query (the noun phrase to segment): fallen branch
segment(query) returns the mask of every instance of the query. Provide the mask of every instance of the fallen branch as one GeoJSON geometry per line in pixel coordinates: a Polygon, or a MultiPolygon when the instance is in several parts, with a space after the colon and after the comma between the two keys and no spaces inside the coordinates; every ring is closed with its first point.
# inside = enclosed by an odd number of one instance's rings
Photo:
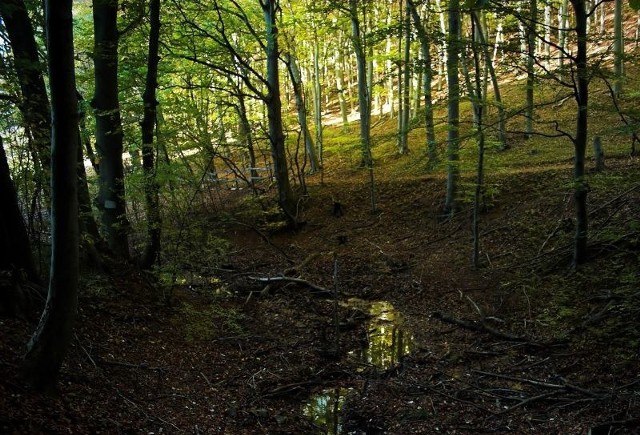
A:
{"type": "Polygon", "coordinates": [[[611,433],[610,431],[615,427],[627,427],[631,429],[637,428],[640,424],[640,418],[629,418],[624,420],[613,420],[601,423],[591,428],[591,433],[600,433],[600,430],[607,431],[606,433],[611,433]]]}
{"type": "Polygon", "coordinates": [[[503,332],[496,329],[482,322],[467,321],[455,318],[441,312],[433,312],[432,317],[446,323],[456,325],[469,330],[480,332],[485,332],[502,339],[510,341],[529,342],[525,337],[503,332]]]}
{"type": "Polygon", "coordinates": [[[496,415],[502,415],[511,411],[515,409],[531,403],[558,394],[558,391],[552,391],[550,392],[542,393],[542,394],[524,399],[516,404],[498,412],[496,415]]]}
{"type": "Polygon", "coordinates": [[[581,387],[571,384],[566,383],[560,384],[555,384],[537,380],[517,377],[513,376],[481,371],[476,370],[472,370],[472,373],[502,379],[523,383],[550,389],[561,390],[568,390],[580,393],[591,397],[599,399],[605,397],[600,393],[596,393],[581,387]]]}
{"type": "Polygon", "coordinates": [[[306,286],[314,290],[318,293],[329,296],[333,293],[330,290],[312,283],[306,280],[299,278],[283,276],[267,277],[257,277],[249,276],[248,278],[257,282],[269,284],[275,282],[292,282],[306,286]]]}

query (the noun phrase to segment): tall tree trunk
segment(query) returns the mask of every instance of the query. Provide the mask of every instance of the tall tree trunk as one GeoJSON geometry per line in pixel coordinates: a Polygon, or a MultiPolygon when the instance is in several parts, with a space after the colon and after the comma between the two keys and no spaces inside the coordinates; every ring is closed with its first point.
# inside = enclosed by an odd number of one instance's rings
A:
{"type": "MultiPolygon", "coordinates": [[[[441,40],[440,48],[440,65],[438,77],[439,77],[438,87],[438,91],[442,90],[441,89],[441,81],[440,77],[444,77],[448,80],[449,76],[445,73],[444,69],[448,63],[447,55],[448,57],[448,44],[447,39],[448,38],[444,37],[439,39],[441,40]]],[[[447,28],[446,24],[447,20],[445,13],[445,9],[442,7],[441,0],[436,0],[436,5],[438,10],[440,29],[442,35],[447,35],[447,28]]]]}
{"type": "MultiPolygon", "coordinates": [[[[393,73],[392,75],[393,66],[393,62],[391,58],[393,45],[391,31],[386,38],[386,42],[385,51],[386,59],[385,63],[386,73],[388,77],[386,86],[387,88],[387,103],[389,110],[390,117],[393,118],[395,115],[394,84],[393,73]]],[[[386,25],[390,27],[391,26],[392,18],[391,8],[389,8],[386,21],[386,25]]]]}
{"type": "Polygon", "coordinates": [[[239,136],[246,146],[249,157],[249,161],[251,169],[250,172],[252,188],[255,188],[255,180],[257,180],[259,176],[256,169],[257,163],[253,142],[253,138],[251,129],[251,125],[248,118],[245,100],[245,96],[240,89],[237,94],[238,103],[235,107],[239,118],[239,129],[240,133],[239,136]]]}
{"type": "Polygon", "coordinates": [[[567,13],[568,9],[568,0],[561,0],[561,2],[558,14],[558,67],[561,73],[564,66],[565,53],[566,47],[567,25],[568,17],[567,13]]]}
{"type": "Polygon", "coordinates": [[[403,21],[404,33],[404,55],[402,64],[404,68],[402,78],[403,82],[402,103],[402,108],[401,137],[399,153],[402,154],[409,154],[408,138],[410,111],[410,55],[411,29],[410,25],[411,21],[410,15],[408,11],[409,6],[407,4],[409,0],[405,0],[405,16],[403,21]]]}
{"type": "MultiPolygon", "coordinates": [[[[476,25],[478,41],[482,48],[483,53],[488,72],[491,79],[495,100],[498,110],[498,133],[497,138],[503,150],[507,148],[506,139],[506,115],[502,100],[498,81],[494,66],[490,56],[486,37],[485,26],[482,18],[478,15],[477,11],[472,11],[472,20],[475,20],[476,25]]],[[[485,91],[485,99],[486,97],[486,89],[485,91]]]]}
{"type": "Polygon", "coordinates": [[[78,210],[76,172],[78,137],[78,118],[74,63],[72,0],[59,0],[54,3],[50,0],[45,0],[45,6],[49,69],[52,107],[52,176],[51,180],[52,202],[52,241],[51,270],[47,302],[39,324],[29,343],[25,361],[25,373],[30,383],[39,389],[50,390],[55,386],[58,374],[72,337],[72,331],[77,309],[78,271],[78,210]]]}
{"type": "Polygon", "coordinates": [[[338,96],[343,127],[345,130],[348,125],[348,120],[347,105],[345,97],[345,84],[343,66],[344,61],[343,60],[344,55],[341,49],[335,49],[335,60],[334,64],[335,68],[336,85],[338,96]]]}
{"type": "Polygon", "coordinates": [[[370,182],[371,205],[372,211],[376,211],[375,187],[373,167],[373,161],[371,151],[370,126],[371,119],[370,114],[370,106],[367,82],[367,66],[363,36],[361,35],[360,22],[358,15],[358,0],[349,0],[350,12],[350,16],[352,27],[352,38],[357,64],[358,92],[358,99],[360,115],[360,136],[362,156],[361,166],[368,169],[370,182]]]}
{"type": "Polygon", "coordinates": [[[546,0],[544,6],[544,28],[545,48],[544,67],[546,71],[550,71],[551,67],[551,33],[552,29],[551,16],[551,0],[546,0]]]}
{"type": "Polygon", "coordinates": [[[433,163],[437,158],[437,153],[434,122],[433,112],[432,91],[432,77],[433,75],[431,63],[430,42],[425,29],[424,25],[413,0],[408,0],[407,5],[410,13],[413,19],[420,45],[423,61],[423,90],[425,101],[425,124],[428,159],[433,163]]]}
{"type": "Polygon", "coordinates": [[[537,21],[537,0],[530,0],[530,21],[527,27],[527,48],[528,52],[527,61],[527,72],[526,107],[525,115],[526,121],[525,138],[530,138],[533,133],[534,99],[534,88],[535,72],[534,67],[535,63],[535,49],[536,33],[535,29],[537,21]]]}
{"type": "Polygon", "coordinates": [[[290,225],[295,226],[297,218],[296,214],[296,203],[288,176],[288,169],[282,120],[278,63],[279,56],[276,21],[277,0],[261,0],[265,19],[267,44],[266,45],[268,93],[266,98],[267,114],[272,155],[274,166],[274,171],[278,188],[278,202],[290,225]]]}
{"type": "Polygon", "coordinates": [[[475,73],[475,98],[473,101],[473,109],[476,113],[476,118],[478,122],[477,136],[478,146],[478,152],[476,182],[474,195],[472,225],[473,247],[472,261],[475,268],[480,267],[480,204],[482,199],[482,195],[484,175],[484,165],[485,137],[483,121],[484,109],[486,101],[486,87],[481,84],[480,61],[480,50],[479,45],[481,45],[485,58],[485,63],[491,63],[487,46],[484,42],[484,31],[477,11],[471,11],[472,25],[472,39],[472,46],[473,62],[475,73]]]}
{"type": "Polygon", "coordinates": [[[101,212],[104,232],[110,248],[117,256],[128,260],[129,254],[127,233],[129,226],[126,215],[126,210],[123,163],[122,159],[123,147],[123,135],[118,97],[118,37],[117,22],[118,0],[93,0],[93,15],[95,39],[94,43],[95,87],[95,94],[92,104],[96,119],[96,145],[100,160],[100,189],[98,205],[101,212]]]}
{"type": "Polygon", "coordinates": [[[460,41],[460,9],[459,0],[451,0],[449,3],[449,15],[448,19],[449,27],[449,38],[447,44],[448,107],[448,137],[447,156],[448,160],[447,171],[447,186],[444,211],[446,215],[455,213],[457,191],[459,175],[459,102],[460,94],[458,73],[459,65],[460,41]]]}
{"type": "Polygon", "coordinates": [[[615,77],[614,86],[614,94],[617,99],[622,92],[624,74],[624,41],[622,9],[623,9],[623,0],[615,0],[614,29],[614,73],[615,77]]]}
{"type": "Polygon", "coordinates": [[[0,200],[3,205],[0,215],[0,271],[13,270],[23,271],[31,282],[40,283],[40,278],[37,272],[32,254],[28,235],[24,219],[19,207],[15,186],[11,178],[10,171],[3,143],[0,136],[0,200]]]}
{"type": "Polygon", "coordinates": [[[303,93],[304,92],[302,82],[301,74],[295,56],[291,52],[285,55],[287,61],[287,65],[294,93],[298,118],[305,146],[306,155],[310,163],[310,173],[316,173],[319,169],[319,163],[316,155],[315,148],[308,126],[307,119],[307,113],[305,101],[303,93]]]}
{"type": "Polygon", "coordinates": [[[585,0],[571,0],[576,19],[575,29],[577,38],[577,51],[575,59],[576,67],[576,86],[574,95],[577,107],[576,128],[576,133],[573,139],[575,152],[574,169],[574,183],[575,187],[574,196],[576,207],[576,228],[573,261],[575,266],[584,263],[587,259],[588,224],[587,201],[588,186],[585,177],[585,156],[587,144],[588,122],[588,91],[589,81],[587,59],[587,17],[585,0]]]}
{"type": "Polygon", "coordinates": [[[399,18],[398,23],[397,46],[398,53],[397,56],[397,75],[396,79],[398,95],[398,106],[397,129],[396,139],[398,151],[399,154],[403,154],[404,148],[404,142],[403,144],[404,137],[403,133],[404,127],[403,123],[404,119],[404,97],[403,86],[404,86],[402,70],[403,70],[403,58],[401,58],[403,37],[402,39],[404,23],[402,9],[403,0],[398,0],[399,18]]]}
{"type": "MultiPolygon", "coordinates": [[[[322,104],[322,90],[320,73],[319,62],[320,53],[319,52],[319,41],[316,33],[314,31],[313,61],[314,79],[314,120],[316,132],[316,144],[318,152],[317,153],[318,166],[321,168],[323,164],[323,153],[324,149],[323,144],[322,104]]],[[[344,93],[341,96],[344,101],[344,93]]]]}
{"type": "Polygon", "coordinates": [[[98,225],[94,217],[91,204],[91,200],[84,163],[84,156],[82,148],[82,136],[80,130],[78,132],[78,144],[77,153],[76,172],[78,187],[78,192],[79,228],[81,236],[80,241],[80,248],[87,261],[94,269],[101,269],[101,260],[98,252],[98,248],[104,248],[104,241],[100,234],[98,225]]]}
{"type": "Polygon", "coordinates": [[[24,0],[2,0],[0,4],[0,16],[4,24],[14,57],[15,68],[21,91],[22,99],[19,107],[25,123],[25,128],[32,140],[32,152],[36,155],[37,160],[43,171],[46,201],[49,201],[49,190],[51,131],[50,105],[43,76],[44,67],[40,61],[33,27],[24,0]]]}
{"type": "Polygon", "coordinates": [[[143,119],[141,125],[143,167],[144,174],[145,204],[147,219],[147,243],[140,262],[141,267],[147,269],[159,261],[161,246],[161,217],[159,199],[159,186],[156,176],[154,141],[154,129],[156,121],[156,108],[158,104],[156,97],[159,57],[160,9],[160,0],[151,0],[149,6],[150,25],[149,44],[145,90],[143,96],[143,119]]]}

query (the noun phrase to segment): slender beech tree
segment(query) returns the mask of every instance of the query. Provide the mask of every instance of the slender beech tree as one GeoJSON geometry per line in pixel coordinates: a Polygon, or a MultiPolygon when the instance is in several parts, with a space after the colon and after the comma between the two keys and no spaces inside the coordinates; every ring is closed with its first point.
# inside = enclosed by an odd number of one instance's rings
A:
{"type": "Polygon", "coordinates": [[[433,110],[432,93],[432,79],[433,73],[431,63],[432,62],[430,48],[431,42],[424,24],[417,10],[414,0],[408,0],[407,5],[410,13],[413,19],[421,49],[423,66],[423,90],[425,102],[425,117],[426,143],[427,154],[430,162],[435,162],[437,155],[433,110]]]}
{"type": "Polygon", "coordinates": [[[585,159],[588,129],[588,98],[589,76],[587,60],[587,14],[585,0],[570,0],[575,14],[575,29],[577,40],[577,51],[574,58],[575,65],[574,96],[577,105],[576,132],[572,139],[575,151],[574,164],[574,196],[576,211],[576,228],[573,261],[574,267],[584,263],[587,259],[588,222],[587,203],[588,186],[585,177],[585,159]]]}
{"type": "MultiPolygon", "coordinates": [[[[487,42],[485,19],[484,14],[481,15],[477,10],[471,11],[472,19],[476,29],[474,36],[477,40],[474,48],[480,45],[486,67],[486,71],[491,79],[494,95],[495,103],[498,110],[498,126],[497,139],[502,150],[507,149],[506,136],[506,115],[502,99],[499,85],[492,59],[489,54],[489,47],[487,42]]],[[[484,98],[486,98],[486,88],[484,91],[484,98]]]]}
{"type": "Polygon", "coordinates": [[[100,161],[98,206],[102,216],[103,228],[109,247],[116,256],[129,259],[128,238],[127,234],[129,226],[127,222],[124,181],[124,170],[122,157],[123,149],[123,134],[118,96],[118,43],[119,35],[117,27],[118,0],[93,0],[94,42],[94,55],[95,94],[91,104],[96,118],[96,145],[100,161]]]}
{"type": "Polygon", "coordinates": [[[623,21],[623,0],[615,0],[614,27],[614,71],[615,79],[613,88],[616,99],[619,98],[622,92],[624,75],[624,44],[623,21]]]}
{"type": "Polygon", "coordinates": [[[479,14],[477,9],[473,9],[470,13],[472,26],[472,49],[474,72],[474,89],[472,101],[473,108],[477,122],[477,130],[476,134],[478,149],[476,180],[473,205],[472,226],[473,245],[472,262],[475,268],[480,267],[480,204],[482,199],[482,195],[484,180],[484,163],[485,143],[484,120],[484,108],[486,104],[486,86],[482,86],[481,75],[481,53],[484,53],[484,60],[485,64],[492,62],[486,45],[484,41],[484,35],[479,14]]]}
{"type": "Polygon", "coordinates": [[[371,108],[370,101],[369,89],[367,85],[367,64],[365,50],[365,39],[361,32],[361,22],[359,17],[358,4],[358,0],[349,0],[349,12],[352,28],[352,41],[356,57],[358,86],[358,100],[360,115],[360,137],[362,157],[361,166],[367,169],[369,173],[372,211],[376,211],[375,187],[373,167],[373,160],[371,152],[371,139],[370,135],[371,125],[371,119],[370,112],[371,108]]]}
{"type": "Polygon", "coordinates": [[[530,17],[526,26],[527,48],[527,74],[526,97],[526,106],[525,115],[526,121],[525,134],[525,138],[530,138],[533,133],[534,101],[534,90],[535,72],[534,68],[535,64],[536,43],[536,27],[538,19],[537,6],[537,0],[530,0],[530,17]]]}
{"type": "Polygon", "coordinates": [[[51,133],[50,106],[43,75],[45,67],[40,60],[33,26],[28,14],[27,8],[23,0],[1,0],[0,5],[0,16],[4,24],[14,57],[15,68],[22,95],[22,99],[19,108],[23,117],[26,131],[30,140],[31,150],[36,156],[35,160],[42,167],[44,175],[46,199],[48,200],[48,183],[50,163],[50,155],[51,133]]]}
{"type": "Polygon", "coordinates": [[[156,97],[159,57],[160,13],[160,0],[150,0],[149,9],[150,24],[149,43],[145,88],[143,96],[143,119],[141,123],[143,170],[144,172],[145,200],[147,220],[147,244],[140,262],[141,267],[148,268],[158,262],[161,248],[161,217],[159,201],[159,186],[156,176],[154,141],[154,129],[156,121],[156,108],[158,104],[156,97]]]}
{"type": "Polygon", "coordinates": [[[301,74],[296,58],[295,53],[291,50],[284,56],[286,60],[288,70],[294,92],[296,106],[298,118],[305,147],[306,155],[310,164],[310,171],[312,174],[317,172],[320,168],[319,162],[316,153],[316,151],[312,136],[308,126],[306,103],[304,96],[304,92],[301,74]]]}
{"type": "MultiPolygon", "coordinates": [[[[399,89],[399,93],[401,100],[400,123],[400,129],[399,134],[400,136],[398,154],[409,154],[408,138],[410,111],[410,86],[411,70],[410,65],[411,19],[408,4],[409,0],[403,0],[405,4],[403,16],[402,11],[402,4],[400,5],[401,11],[401,18],[402,22],[399,28],[403,29],[402,35],[404,35],[404,46],[403,59],[400,63],[402,67],[402,73],[399,78],[399,83],[402,79],[402,85],[399,89]]],[[[403,40],[401,35],[400,40],[403,40]]]]}
{"type": "Polygon", "coordinates": [[[45,0],[45,13],[52,112],[51,192],[52,240],[51,266],[48,297],[40,322],[28,345],[24,366],[27,379],[36,389],[49,390],[55,387],[58,374],[72,337],[72,331],[77,309],[78,269],[79,256],[78,251],[78,211],[76,170],[78,139],[78,117],[74,62],[72,0],[45,0]]]}
{"type": "Polygon", "coordinates": [[[448,13],[449,35],[447,43],[448,111],[448,136],[447,157],[448,161],[447,170],[447,184],[444,210],[445,214],[454,214],[456,206],[456,199],[459,175],[459,107],[460,91],[458,75],[459,71],[460,33],[460,5],[459,0],[450,0],[448,13]]]}
{"type": "Polygon", "coordinates": [[[564,66],[564,61],[566,56],[567,30],[568,14],[567,16],[568,6],[568,0],[560,0],[560,4],[558,14],[558,68],[562,70],[564,66]]]}
{"type": "MultiPolygon", "coordinates": [[[[322,85],[320,63],[320,38],[318,34],[318,27],[314,17],[312,21],[313,29],[313,85],[314,107],[314,122],[316,133],[316,140],[318,165],[321,169],[323,165],[324,139],[322,117],[322,85]]],[[[344,94],[341,94],[342,101],[344,98],[344,94]]]]}
{"type": "Polygon", "coordinates": [[[285,149],[285,141],[283,129],[280,94],[280,82],[278,64],[279,57],[278,38],[278,32],[276,24],[276,13],[279,8],[278,0],[260,0],[264,15],[266,30],[267,78],[266,78],[268,90],[266,97],[269,137],[274,165],[274,172],[278,186],[278,203],[290,224],[295,226],[297,218],[295,197],[291,188],[288,176],[288,167],[285,149]]]}

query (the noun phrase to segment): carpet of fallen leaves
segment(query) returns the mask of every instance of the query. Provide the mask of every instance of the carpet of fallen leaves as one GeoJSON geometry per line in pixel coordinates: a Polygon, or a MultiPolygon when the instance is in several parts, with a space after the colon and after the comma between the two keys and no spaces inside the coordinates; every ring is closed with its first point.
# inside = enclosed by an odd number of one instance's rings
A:
{"type": "MultiPolygon", "coordinates": [[[[378,178],[376,212],[371,212],[366,173],[358,171],[327,174],[321,187],[317,176],[309,178],[309,196],[300,204],[302,227],[296,231],[274,231],[270,217],[241,212],[246,203],[226,196],[214,196],[218,202],[191,217],[230,245],[223,262],[201,255],[200,261],[173,286],[127,265],[112,266],[109,273],[84,273],[79,313],[70,352],[61,373],[57,393],[42,396],[29,391],[20,376],[21,357],[37,320],[0,319],[0,433],[174,433],[231,434],[326,433],[327,429],[315,426],[304,414],[302,405],[312,392],[339,386],[351,388],[341,413],[341,433],[366,434],[427,434],[532,433],[583,434],[636,433],[640,423],[640,341],[638,281],[630,278],[638,269],[638,228],[631,228],[622,239],[592,239],[592,262],[576,271],[570,269],[571,217],[569,171],[514,174],[501,181],[502,191],[483,206],[481,229],[482,268],[472,268],[470,207],[466,202],[453,219],[443,220],[439,215],[445,180],[436,177],[378,178]],[[361,347],[364,321],[351,307],[338,306],[339,345],[336,349],[334,300],[319,288],[338,291],[340,299],[388,300],[403,313],[414,340],[413,352],[387,371],[363,366],[349,358],[348,351],[361,347]],[[261,283],[254,277],[297,277],[317,287],[289,281],[261,283]],[[338,201],[343,213],[333,213],[338,201]]],[[[640,195],[637,188],[616,199],[625,189],[615,186],[590,195],[593,233],[640,218],[640,195]]],[[[622,158],[612,170],[637,178],[637,161],[622,158]]]]}

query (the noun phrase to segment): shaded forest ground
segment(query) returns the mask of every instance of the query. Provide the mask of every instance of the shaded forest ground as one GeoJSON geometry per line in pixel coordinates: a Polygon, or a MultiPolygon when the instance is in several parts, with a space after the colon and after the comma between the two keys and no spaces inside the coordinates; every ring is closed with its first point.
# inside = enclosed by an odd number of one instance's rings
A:
{"type": "MultiPolygon", "coordinates": [[[[606,93],[598,92],[592,107],[592,134],[603,134],[607,159],[604,173],[590,173],[590,262],[576,271],[570,270],[572,231],[571,145],[566,138],[538,137],[527,141],[511,132],[509,151],[489,150],[481,227],[482,269],[471,268],[470,200],[475,148],[469,139],[463,145],[462,208],[453,219],[444,222],[438,215],[444,195],[443,163],[430,172],[420,150],[423,132],[416,128],[411,134],[412,156],[398,158],[394,152],[393,120],[380,120],[374,128],[378,211],[371,213],[366,173],[357,169],[356,126],[328,129],[324,182],[316,174],[308,180],[309,195],[300,202],[301,217],[307,224],[295,233],[279,230],[279,218],[269,198],[255,198],[238,191],[217,192],[204,207],[193,211],[180,234],[171,234],[163,274],[147,275],[121,264],[109,274],[84,274],[79,317],[69,358],[62,371],[58,395],[43,397],[32,395],[19,377],[20,356],[37,320],[0,319],[0,430],[4,433],[324,433],[303,414],[303,403],[312,392],[338,386],[352,389],[341,410],[344,433],[589,433],[633,433],[640,425],[640,274],[640,174],[637,157],[629,157],[628,137],[606,129],[618,119],[606,109],[606,93]],[[337,287],[341,302],[351,297],[389,301],[404,315],[414,348],[399,364],[385,371],[353,360],[348,351],[361,348],[367,314],[351,306],[338,305],[339,346],[336,350],[333,297],[296,282],[259,283],[254,277],[295,277],[331,291],[337,287]],[[334,214],[334,202],[340,202],[343,215],[334,214]]],[[[558,120],[571,129],[574,108],[571,100],[540,113],[538,121],[558,120]]],[[[538,95],[559,96],[553,89],[539,89],[538,95]]],[[[514,132],[521,119],[510,121],[514,132]]],[[[440,137],[447,127],[439,122],[440,137]]]]}

